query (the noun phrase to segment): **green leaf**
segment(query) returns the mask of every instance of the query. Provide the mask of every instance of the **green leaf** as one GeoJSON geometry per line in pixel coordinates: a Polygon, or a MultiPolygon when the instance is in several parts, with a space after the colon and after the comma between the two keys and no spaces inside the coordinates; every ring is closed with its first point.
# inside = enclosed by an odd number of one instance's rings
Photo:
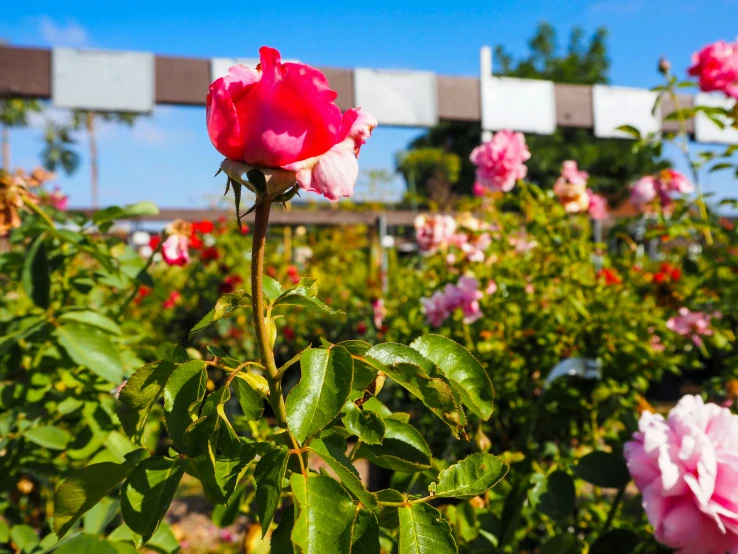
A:
{"type": "Polygon", "coordinates": [[[274,554],[293,554],[294,550],[291,537],[292,531],[294,527],[294,504],[289,504],[282,513],[280,521],[277,527],[271,535],[270,548],[270,552],[274,554]]]}
{"type": "Polygon", "coordinates": [[[125,522],[134,534],[134,543],[138,549],[152,537],[166,513],[173,499],[180,481],[184,472],[185,460],[181,459],[171,459],[159,456],[146,459],[133,470],[126,480],[121,493],[121,511],[125,522]]]}
{"type": "Polygon", "coordinates": [[[369,343],[359,340],[348,340],[337,343],[337,345],[346,348],[353,357],[354,365],[354,373],[352,385],[352,389],[356,391],[363,392],[373,382],[377,375],[377,368],[373,366],[363,358],[366,353],[371,347],[369,343]]]}
{"type": "Polygon", "coordinates": [[[115,220],[146,215],[155,215],[159,213],[158,209],[155,204],[149,201],[144,201],[134,204],[132,204],[121,207],[117,206],[113,206],[94,212],[92,219],[93,223],[105,232],[112,224],[115,220]]]}
{"type": "Polygon", "coordinates": [[[7,334],[0,338],[0,357],[8,351],[21,340],[28,338],[45,327],[48,323],[45,316],[40,316],[38,317],[27,317],[19,321],[19,328],[15,332],[7,334]]]}
{"type": "Polygon", "coordinates": [[[464,405],[482,419],[488,420],[493,412],[494,388],[488,375],[478,360],[465,348],[452,340],[440,335],[425,335],[415,340],[410,346],[436,365],[456,389],[464,405]]]}
{"type": "Polygon", "coordinates": [[[345,488],[355,495],[358,500],[371,509],[375,509],[377,505],[376,495],[367,491],[362,483],[358,472],[345,453],[345,441],[339,437],[334,435],[312,441],[310,448],[324,460],[342,482],[345,488]]]}
{"type": "Polygon", "coordinates": [[[245,417],[249,421],[255,421],[261,418],[264,408],[264,400],[262,396],[248,384],[245,380],[236,378],[232,383],[234,393],[240,405],[245,417]]]}
{"type": "Polygon", "coordinates": [[[117,499],[105,496],[83,516],[83,529],[85,533],[89,533],[93,535],[97,535],[102,534],[110,523],[115,519],[118,514],[120,503],[117,499]]]}
{"type": "Polygon", "coordinates": [[[539,553],[542,554],[578,554],[582,551],[577,538],[575,534],[569,533],[555,535],[554,537],[541,546],[539,553]]]}
{"type": "Polygon", "coordinates": [[[165,419],[168,431],[176,449],[181,453],[185,452],[184,435],[186,429],[196,419],[202,402],[205,396],[207,383],[206,363],[200,360],[193,360],[179,366],[166,381],[161,392],[163,396],[165,419]]]}
{"type": "Polygon", "coordinates": [[[245,481],[238,485],[226,504],[221,504],[217,505],[213,508],[212,519],[213,523],[220,528],[227,527],[234,523],[240,511],[240,507],[249,483],[245,481]]]}
{"type": "Polygon", "coordinates": [[[323,428],[339,414],[349,396],[353,374],[352,359],[347,350],[337,345],[329,349],[308,349],[302,355],[300,361],[302,372],[300,381],[290,392],[286,400],[287,423],[292,434],[300,444],[323,428]]]}
{"type": "Polygon", "coordinates": [[[283,306],[296,306],[324,312],[332,315],[342,313],[338,310],[332,309],[317,298],[317,287],[315,279],[307,278],[301,278],[298,284],[279,295],[273,302],[272,307],[283,306]]]}
{"type": "Polygon", "coordinates": [[[65,479],[57,489],[54,498],[54,510],[53,527],[56,534],[60,537],[64,536],[76,521],[110,492],[115,486],[126,478],[135,467],[137,463],[148,456],[148,451],[141,449],[127,455],[125,463],[119,464],[108,462],[90,465],[84,469],[78,470],[65,479]]]}
{"type": "MultiPolygon", "coordinates": [[[[398,508],[395,506],[391,506],[381,505],[381,510],[378,515],[378,522],[381,527],[387,529],[395,529],[399,527],[399,519],[398,508]]],[[[392,489],[385,489],[377,492],[376,495],[379,501],[386,502],[400,503],[406,501],[405,496],[396,490],[392,489]]]]}
{"type": "Polygon", "coordinates": [[[282,448],[276,448],[265,454],[257,463],[254,470],[254,477],[256,484],[256,493],[257,511],[262,530],[262,537],[266,534],[273,519],[275,512],[279,505],[281,492],[289,458],[289,450],[282,448]]]}
{"type": "Polygon", "coordinates": [[[266,275],[263,276],[262,287],[263,291],[267,298],[269,303],[273,303],[282,293],[282,287],[280,283],[274,279],[266,275]]]}
{"type": "Polygon", "coordinates": [[[555,471],[546,479],[544,488],[538,492],[538,510],[557,521],[563,521],[572,516],[574,510],[575,500],[575,487],[572,479],[565,471],[555,471]]]}
{"type": "Polygon", "coordinates": [[[499,543],[500,549],[509,544],[514,540],[516,532],[520,524],[521,514],[526,502],[528,489],[530,485],[530,476],[523,479],[520,483],[508,493],[503,506],[501,525],[503,529],[499,543]]]}
{"type": "Polygon", "coordinates": [[[638,129],[630,125],[623,125],[616,128],[616,130],[620,131],[624,133],[628,134],[637,140],[641,138],[641,134],[638,129]]]}
{"type": "Polygon", "coordinates": [[[596,486],[607,488],[623,488],[630,480],[630,475],[627,467],[622,458],[606,452],[599,451],[595,451],[583,457],[573,469],[576,475],[580,478],[596,486]]]}
{"type": "Polygon", "coordinates": [[[398,554],[457,554],[456,544],[447,521],[443,519],[439,511],[426,503],[415,503],[398,509],[400,524],[399,547],[398,554]]]}
{"type": "Polygon", "coordinates": [[[33,528],[27,525],[14,525],[10,531],[10,539],[20,550],[24,554],[32,552],[35,547],[39,544],[39,539],[33,528]]]}
{"type": "Polygon", "coordinates": [[[60,315],[59,318],[60,321],[72,321],[99,328],[112,334],[117,335],[121,335],[121,330],[117,323],[110,319],[96,312],[87,310],[83,310],[81,311],[70,311],[60,315]]]}
{"type": "Polygon", "coordinates": [[[487,453],[473,453],[463,460],[442,471],[438,477],[438,483],[430,483],[429,492],[436,497],[450,497],[462,499],[468,499],[482,494],[501,481],[509,470],[509,466],[497,457],[487,453]]]}
{"type": "Polygon", "coordinates": [[[380,554],[379,533],[380,535],[379,525],[375,514],[357,503],[355,510],[354,522],[352,529],[352,544],[350,554],[380,554]]]}
{"type": "Polygon", "coordinates": [[[224,504],[228,502],[235,489],[239,479],[257,452],[251,445],[243,445],[242,451],[239,455],[234,457],[218,456],[212,457],[209,452],[190,460],[194,472],[202,483],[206,497],[211,504],[224,504]]]}
{"type": "Polygon", "coordinates": [[[135,372],[120,391],[119,396],[118,415],[123,429],[130,438],[136,440],[140,438],[152,407],[160,398],[169,379],[179,366],[169,361],[159,361],[144,366],[135,372]]]}
{"type": "Polygon", "coordinates": [[[365,458],[376,465],[390,470],[405,472],[414,472],[430,468],[431,451],[422,434],[409,424],[393,419],[385,419],[386,430],[382,445],[374,445],[362,444],[357,451],[356,458],[365,458]]]}
{"type": "Polygon", "coordinates": [[[465,425],[466,419],[463,411],[457,402],[455,393],[447,379],[436,367],[432,362],[428,360],[415,350],[403,345],[392,343],[385,343],[375,346],[367,352],[366,358],[376,361],[383,365],[380,369],[389,377],[417,397],[434,413],[447,424],[457,438],[465,425]]]}
{"type": "Polygon", "coordinates": [[[52,426],[38,426],[30,428],[23,432],[23,436],[28,440],[40,446],[54,450],[64,450],[71,440],[70,434],[65,430],[52,426]]]}
{"type": "Polygon", "coordinates": [[[385,434],[386,426],[381,416],[375,412],[365,408],[361,409],[352,402],[347,400],[342,411],[344,412],[343,421],[345,428],[351,433],[359,438],[364,443],[372,445],[378,445],[382,443],[385,434]]]}
{"type": "Polygon", "coordinates": [[[26,293],[36,305],[44,309],[48,309],[50,302],[50,290],[51,282],[48,256],[44,242],[46,239],[46,234],[42,233],[34,242],[28,252],[24,259],[21,277],[24,289],[26,293]]]}
{"type": "Polygon", "coordinates": [[[590,554],[630,554],[636,551],[637,546],[640,542],[639,537],[634,533],[630,531],[622,529],[612,529],[604,535],[597,539],[590,549],[590,554]]]}
{"type": "Polygon", "coordinates": [[[117,385],[122,381],[123,371],[120,357],[118,351],[111,341],[108,334],[98,328],[75,322],[58,326],[55,331],[60,345],[64,348],[71,359],[77,364],[86,367],[99,376],[109,382],[117,385]]]}
{"type": "MultiPolygon", "coordinates": [[[[58,548],[54,550],[54,554],[119,554],[122,552],[118,548],[116,543],[100,538],[92,534],[86,533],[72,537],[58,548]]],[[[132,550],[135,554],[135,550],[131,544],[129,552],[132,550]]],[[[124,554],[127,551],[123,550],[124,554]]]]}
{"type": "Polygon", "coordinates": [[[295,503],[295,518],[293,530],[291,535],[293,544],[300,549],[301,554],[310,554],[347,553],[351,551],[352,539],[352,528],[354,520],[354,507],[352,498],[341,486],[338,482],[327,476],[311,474],[306,477],[300,474],[293,474],[290,481],[295,503]]]}
{"type": "Polygon", "coordinates": [[[188,338],[192,338],[196,334],[210,327],[220,320],[227,316],[235,310],[241,307],[250,305],[251,297],[247,291],[243,290],[239,290],[222,296],[217,301],[214,308],[209,312],[189,331],[188,338]]]}

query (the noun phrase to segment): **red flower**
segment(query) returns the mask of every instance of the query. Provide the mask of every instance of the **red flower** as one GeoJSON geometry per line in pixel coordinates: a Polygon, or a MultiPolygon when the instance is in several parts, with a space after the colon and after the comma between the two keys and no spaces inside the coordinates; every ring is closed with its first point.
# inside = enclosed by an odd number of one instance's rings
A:
{"type": "Polygon", "coordinates": [[[241,284],[244,280],[238,275],[230,275],[225,278],[219,287],[219,294],[228,294],[234,292],[237,286],[241,284]]]}
{"type": "Polygon", "coordinates": [[[300,278],[298,269],[293,265],[289,265],[287,269],[287,273],[289,277],[293,284],[297,284],[299,282],[300,278]]]}
{"type": "Polygon", "coordinates": [[[667,262],[663,262],[665,263],[660,264],[660,271],[656,272],[653,277],[653,281],[660,284],[665,281],[669,281],[676,282],[680,280],[681,276],[681,269],[667,262]]]}
{"type": "Polygon", "coordinates": [[[159,245],[161,241],[161,236],[159,235],[152,235],[149,241],[149,245],[152,250],[156,250],[159,245]]]}
{"type": "Polygon", "coordinates": [[[177,291],[172,291],[167,299],[163,304],[163,308],[168,309],[172,309],[180,298],[181,294],[177,291]]]}
{"type": "Polygon", "coordinates": [[[598,279],[603,279],[608,286],[614,285],[622,283],[622,280],[615,269],[605,268],[600,270],[597,274],[598,279]]]}
{"type": "Polygon", "coordinates": [[[240,231],[242,235],[245,235],[249,233],[250,229],[248,225],[244,224],[242,224],[241,229],[240,231]]]}
{"type": "Polygon", "coordinates": [[[359,322],[357,325],[356,330],[358,333],[363,335],[367,330],[367,325],[363,322],[359,322]]]}
{"type": "Polygon", "coordinates": [[[215,247],[207,247],[202,250],[200,254],[201,261],[205,261],[216,260],[220,258],[220,254],[215,247]]]}
{"type": "Polygon", "coordinates": [[[189,240],[189,247],[193,249],[198,250],[202,248],[203,244],[202,239],[193,232],[189,240]]]}
{"type": "Polygon", "coordinates": [[[267,268],[267,275],[273,278],[276,276],[276,269],[272,266],[271,266],[267,268]]]}
{"type": "Polygon", "coordinates": [[[204,220],[200,222],[194,222],[192,225],[192,232],[193,234],[197,232],[201,234],[207,234],[212,233],[214,229],[214,225],[210,220],[204,220]]]}
{"type": "Polygon", "coordinates": [[[134,298],[133,302],[137,305],[141,303],[144,298],[152,293],[152,289],[148,287],[144,286],[141,286],[138,291],[138,295],[134,298]]]}
{"type": "Polygon", "coordinates": [[[283,329],[283,333],[286,339],[290,341],[294,340],[296,336],[296,334],[294,330],[290,327],[286,325],[283,329]]]}

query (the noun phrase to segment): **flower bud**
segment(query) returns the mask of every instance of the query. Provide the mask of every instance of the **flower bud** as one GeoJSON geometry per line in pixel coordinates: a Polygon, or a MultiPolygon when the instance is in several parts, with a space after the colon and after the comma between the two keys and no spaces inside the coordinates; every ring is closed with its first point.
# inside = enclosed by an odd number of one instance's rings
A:
{"type": "Polygon", "coordinates": [[[658,68],[659,72],[663,75],[667,75],[670,73],[671,69],[671,64],[666,58],[662,57],[659,59],[658,68]]]}
{"type": "Polygon", "coordinates": [[[474,441],[477,448],[482,452],[488,452],[492,445],[490,438],[483,432],[481,423],[480,423],[474,436],[474,441]]]}

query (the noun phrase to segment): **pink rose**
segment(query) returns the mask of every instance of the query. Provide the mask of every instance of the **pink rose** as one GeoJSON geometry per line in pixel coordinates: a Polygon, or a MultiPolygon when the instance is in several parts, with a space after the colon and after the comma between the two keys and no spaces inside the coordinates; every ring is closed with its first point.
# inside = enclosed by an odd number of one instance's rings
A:
{"type": "Polygon", "coordinates": [[[477,182],[474,190],[477,195],[484,190],[509,192],[514,187],[517,180],[522,179],[527,175],[527,168],[524,164],[531,156],[522,133],[518,133],[508,130],[503,130],[496,133],[491,140],[475,148],[470,155],[470,160],[477,166],[476,175],[477,182]]]}
{"type": "Polygon", "coordinates": [[[588,189],[587,193],[589,197],[589,206],[588,211],[591,218],[595,220],[603,220],[608,218],[608,203],[604,196],[594,193],[588,189]]]}
{"type": "Polygon", "coordinates": [[[379,329],[382,327],[384,319],[386,316],[386,310],[384,300],[381,298],[377,299],[372,301],[373,316],[373,320],[376,328],[379,329]]]}
{"type": "Polygon", "coordinates": [[[719,311],[709,315],[704,312],[691,312],[687,307],[683,307],[678,310],[678,315],[670,318],[666,324],[667,328],[682,336],[689,336],[697,346],[701,346],[703,342],[700,336],[710,336],[714,333],[710,326],[712,318],[721,318],[719,311]]]}
{"type": "Polygon", "coordinates": [[[490,279],[490,280],[485,290],[486,295],[491,295],[495,293],[498,289],[498,286],[494,280],[490,279]]]}
{"type": "Polygon", "coordinates": [[[449,312],[446,307],[445,293],[437,291],[430,297],[420,299],[423,311],[426,317],[426,321],[431,325],[438,328],[445,320],[448,316],[449,312]]]}
{"type": "Polygon", "coordinates": [[[479,283],[476,278],[469,276],[461,276],[457,284],[448,283],[442,291],[437,291],[431,296],[420,300],[428,323],[436,327],[440,326],[455,310],[461,309],[464,315],[464,323],[472,323],[482,317],[479,301],[484,295],[479,289],[479,283]]]}
{"type": "Polygon", "coordinates": [[[567,213],[582,213],[588,210],[590,199],[587,189],[587,182],[589,175],[587,172],[578,170],[577,161],[569,160],[562,163],[561,175],[557,180],[553,189],[554,193],[558,198],[567,213]]]}
{"type": "Polygon", "coordinates": [[[645,410],[640,417],[639,430],[625,446],[624,453],[631,475],[642,495],[644,508],[650,522],[655,528],[655,537],[666,546],[676,549],[677,554],[724,554],[728,552],[738,552],[738,416],[712,403],[704,404],[700,396],[683,396],[666,420],[660,415],[645,410]]]}
{"type": "Polygon", "coordinates": [[[165,262],[170,265],[182,266],[190,262],[189,249],[189,241],[188,237],[177,233],[173,233],[166,239],[162,245],[162,256],[165,262]]]}
{"type": "Polygon", "coordinates": [[[416,217],[414,224],[416,231],[416,240],[421,251],[430,254],[438,250],[439,248],[447,246],[454,237],[456,229],[456,223],[452,216],[436,215],[428,216],[420,215],[416,217]]]}
{"type": "Polygon", "coordinates": [[[630,199],[632,204],[639,205],[649,204],[657,198],[660,204],[663,209],[668,208],[672,203],[671,193],[686,194],[694,191],[694,186],[684,174],[672,169],[661,170],[656,176],[649,176],[643,177],[631,185],[631,192],[630,199]]]}
{"type": "Polygon", "coordinates": [[[720,40],[703,48],[700,52],[693,54],[692,60],[693,64],[688,71],[691,76],[698,77],[700,89],[705,92],[716,91],[723,92],[726,96],[738,99],[738,43],[730,43],[720,40]]]}
{"type": "Polygon", "coordinates": [[[60,211],[66,211],[68,208],[68,196],[63,194],[59,187],[55,187],[53,191],[49,195],[49,200],[52,206],[56,209],[60,211]]]}
{"type": "Polygon", "coordinates": [[[255,69],[240,65],[231,68],[228,75],[218,79],[211,84],[206,104],[208,134],[215,148],[227,158],[261,168],[282,168],[296,173],[296,180],[302,189],[319,193],[332,200],[351,195],[358,175],[357,157],[360,149],[377,124],[376,118],[358,108],[349,110],[343,114],[334,102],[336,95],[321,72],[307,65],[298,63],[281,63],[280,53],[273,48],[263,47],[259,50],[261,62],[255,69]]]}
{"type": "Polygon", "coordinates": [[[484,262],[486,257],[485,252],[492,242],[492,240],[489,233],[484,233],[461,244],[461,248],[470,262],[484,262]]]}

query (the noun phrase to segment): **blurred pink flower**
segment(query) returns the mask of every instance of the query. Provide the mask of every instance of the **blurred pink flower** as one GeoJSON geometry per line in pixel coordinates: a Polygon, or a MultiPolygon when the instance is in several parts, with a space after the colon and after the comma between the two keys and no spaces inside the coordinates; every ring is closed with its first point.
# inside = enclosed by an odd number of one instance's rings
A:
{"type": "Polygon", "coordinates": [[[587,188],[588,172],[578,170],[577,162],[572,160],[568,160],[562,163],[561,175],[555,183],[553,190],[567,213],[582,213],[588,210],[590,199],[587,188]]]}
{"type": "Polygon", "coordinates": [[[665,349],[665,345],[661,342],[661,338],[655,333],[655,327],[649,327],[648,329],[649,335],[650,333],[649,345],[654,352],[663,352],[665,349]]]}
{"type": "Polygon", "coordinates": [[[56,209],[60,211],[66,211],[68,208],[68,196],[63,194],[59,187],[55,187],[53,191],[49,195],[49,201],[52,206],[56,209]]]}
{"type": "Polygon", "coordinates": [[[491,295],[495,293],[498,289],[496,282],[492,279],[491,278],[485,290],[486,295],[491,295]]]}
{"type": "Polygon", "coordinates": [[[496,133],[491,140],[475,148],[470,155],[470,159],[477,167],[476,174],[475,195],[484,190],[509,192],[515,186],[517,179],[523,179],[527,174],[527,168],[524,164],[531,156],[526,144],[524,134],[502,129],[496,133]]]}
{"type": "Polygon", "coordinates": [[[472,189],[473,195],[477,196],[478,197],[484,196],[487,192],[487,191],[484,186],[482,186],[479,182],[475,182],[472,189]]]}
{"type": "Polygon", "coordinates": [[[229,74],[211,83],[206,102],[206,118],[209,137],[217,150],[227,158],[258,167],[281,168],[296,172],[296,180],[302,189],[319,193],[332,200],[351,195],[358,175],[357,157],[360,149],[378,123],[374,117],[358,108],[352,108],[343,113],[335,103],[337,93],[331,90],[325,76],[319,71],[302,63],[282,63],[280,53],[275,49],[264,46],[259,50],[261,63],[255,68],[238,65],[230,68],[229,74]]]}
{"type": "Polygon", "coordinates": [[[460,304],[457,306],[461,308],[464,314],[464,323],[472,323],[482,317],[482,312],[478,301],[485,295],[479,290],[479,282],[476,278],[468,276],[461,276],[458,282],[457,289],[459,293],[460,304]]]}
{"type": "Polygon", "coordinates": [[[486,257],[485,251],[488,249],[492,241],[488,233],[484,233],[461,244],[461,248],[470,262],[484,262],[486,257]]]}
{"type": "Polygon", "coordinates": [[[603,220],[608,218],[608,203],[604,196],[594,193],[588,189],[587,193],[589,197],[589,206],[588,210],[590,217],[594,220],[603,220]]]}
{"type": "Polygon", "coordinates": [[[377,299],[373,300],[372,304],[374,325],[378,329],[382,327],[384,319],[386,316],[386,310],[384,301],[381,297],[377,299]]]}
{"type": "Polygon", "coordinates": [[[172,291],[168,297],[161,306],[166,309],[172,309],[176,304],[181,297],[181,293],[178,291],[172,291]]]}
{"type": "Polygon", "coordinates": [[[720,40],[705,47],[697,53],[693,54],[692,59],[693,64],[688,71],[690,76],[698,77],[700,89],[705,92],[716,91],[723,92],[726,96],[738,99],[738,42],[730,43],[720,40]]]}
{"type": "Polygon", "coordinates": [[[694,186],[684,174],[672,169],[664,169],[655,176],[649,176],[643,177],[631,185],[631,203],[638,205],[648,204],[658,197],[660,203],[662,208],[666,208],[672,204],[671,193],[686,194],[694,192],[694,186]]]}
{"type": "Polygon", "coordinates": [[[444,292],[440,291],[436,291],[432,296],[420,299],[423,311],[426,317],[427,322],[435,327],[439,327],[451,313],[448,311],[444,292]]]}
{"type": "Polygon", "coordinates": [[[421,251],[430,254],[438,250],[439,248],[447,246],[452,239],[455,239],[456,223],[453,217],[441,215],[420,215],[416,217],[414,224],[416,232],[416,240],[421,251]]]}
{"type": "Polygon", "coordinates": [[[638,431],[625,446],[624,453],[630,473],[642,495],[644,509],[650,522],[655,528],[654,536],[666,546],[676,549],[677,554],[721,554],[738,552],[738,417],[727,409],[711,403],[705,404],[699,396],[683,396],[666,420],[660,415],[645,411],[641,414],[638,431]]]}
{"type": "Polygon", "coordinates": [[[710,326],[712,318],[722,318],[721,314],[717,312],[710,314],[703,312],[691,312],[687,307],[683,307],[678,310],[678,315],[670,318],[666,324],[667,328],[683,336],[689,336],[697,346],[701,346],[703,342],[700,336],[709,336],[714,333],[710,326]]]}
{"type": "Polygon", "coordinates": [[[516,252],[522,254],[527,252],[533,249],[539,245],[535,240],[529,240],[527,235],[525,232],[521,232],[514,236],[509,238],[509,244],[515,248],[516,252]]]}
{"type": "Polygon", "coordinates": [[[442,292],[438,290],[430,297],[420,299],[428,323],[437,327],[457,309],[461,309],[464,315],[464,323],[472,323],[482,317],[479,301],[484,295],[479,289],[479,283],[476,278],[469,276],[461,276],[456,284],[448,283],[442,292]]]}
{"type": "Polygon", "coordinates": [[[189,250],[189,241],[188,237],[177,233],[172,233],[163,243],[161,252],[164,261],[169,265],[183,266],[190,262],[189,250]]]}

